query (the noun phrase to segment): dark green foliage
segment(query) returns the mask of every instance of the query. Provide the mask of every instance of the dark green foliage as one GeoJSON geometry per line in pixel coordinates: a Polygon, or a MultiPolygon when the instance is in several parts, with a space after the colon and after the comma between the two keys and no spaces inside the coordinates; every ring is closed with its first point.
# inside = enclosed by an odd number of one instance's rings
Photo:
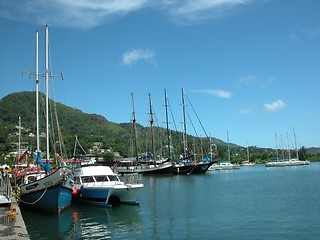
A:
{"type": "MultiPolygon", "coordinates": [[[[52,113],[50,123],[52,131],[51,136],[55,136],[55,143],[57,143],[58,135],[55,113],[56,111],[59,121],[59,125],[65,148],[62,152],[64,156],[69,158],[75,155],[81,155],[85,153],[78,146],[74,153],[75,139],[76,134],[85,152],[91,149],[90,153],[99,155],[109,164],[112,162],[113,152],[117,152],[123,157],[130,157],[134,156],[133,145],[133,128],[132,123],[112,123],[102,116],[95,114],[87,114],[78,109],[70,107],[64,105],[50,100],[50,113],[52,113]],[[108,152],[102,154],[100,148],[108,149],[108,152]],[[99,144],[99,148],[95,148],[95,144],[99,144]]],[[[10,152],[17,151],[17,146],[18,138],[17,131],[18,119],[21,118],[23,128],[22,133],[23,148],[28,146],[30,151],[34,151],[36,147],[36,138],[31,136],[30,133],[36,134],[35,92],[12,93],[0,100],[0,162],[4,162],[5,156],[10,152]]],[[[168,158],[167,130],[156,126],[154,129],[156,137],[156,148],[157,154],[168,158]]],[[[151,137],[145,137],[150,135],[150,129],[137,124],[138,145],[138,152],[141,153],[151,150],[151,137]]],[[[253,146],[249,148],[251,161],[256,161],[263,162],[275,156],[275,150],[269,149],[262,149],[253,146]]],[[[174,150],[173,158],[178,160],[180,155],[183,151],[182,132],[171,131],[171,139],[174,150]]],[[[196,147],[195,151],[199,157],[202,153],[209,154],[210,148],[208,144],[209,140],[205,138],[196,140],[193,136],[187,135],[189,144],[194,143],[196,147]],[[200,141],[204,146],[204,151],[200,151],[200,141]]],[[[240,162],[247,159],[246,148],[230,143],[231,157],[231,162],[240,162]]],[[[220,140],[213,138],[212,142],[218,146],[218,151],[213,154],[214,158],[217,156],[221,159],[227,159],[227,144],[220,140]]],[[[44,111],[45,97],[41,92],[39,101],[40,121],[40,133],[45,134],[45,126],[44,111]]],[[[310,159],[311,155],[307,153],[306,149],[302,147],[300,156],[304,156],[310,159]]],[[[40,148],[44,150],[45,139],[43,136],[40,140],[40,148]]],[[[52,151],[59,148],[51,146],[52,151]]],[[[56,150],[59,155],[61,150],[56,150]]],[[[7,161],[13,161],[13,159],[7,159],[7,161]]],[[[314,153],[319,155],[319,151],[314,153]]]]}

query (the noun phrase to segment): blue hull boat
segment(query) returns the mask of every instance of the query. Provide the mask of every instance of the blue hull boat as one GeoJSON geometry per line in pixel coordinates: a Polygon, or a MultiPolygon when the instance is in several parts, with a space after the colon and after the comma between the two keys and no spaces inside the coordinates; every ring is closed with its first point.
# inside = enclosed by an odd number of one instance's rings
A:
{"type": "Polygon", "coordinates": [[[73,183],[73,179],[69,178],[68,168],[62,167],[49,175],[45,176],[44,172],[36,173],[32,173],[24,175],[24,184],[20,186],[20,198],[19,205],[23,208],[30,210],[44,211],[49,212],[59,213],[64,209],[70,206],[72,198],[73,183]]]}

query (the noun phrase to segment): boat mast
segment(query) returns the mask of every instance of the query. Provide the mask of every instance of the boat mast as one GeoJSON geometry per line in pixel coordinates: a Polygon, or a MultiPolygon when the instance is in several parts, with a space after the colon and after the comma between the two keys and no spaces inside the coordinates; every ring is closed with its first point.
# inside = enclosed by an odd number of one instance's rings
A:
{"type": "Polygon", "coordinates": [[[183,143],[185,155],[186,158],[187,155],[187,146],[186,131],[186,125],[185,110],[184,96],[184,92],[183,88],[181,89],[182,93],[182,102],[183,118],[183,143]]]}
{"type": "Polygon", "coordinates": [[[156,150],[155,145],[154,132],[154,128],[153,124],[154,124],[153,114],[152,107],[151,95],[149,92],[148,96],[149,94],[149,108],[150,120],[151,136],[152,134],[151,138],[152,148],[152,153],[154,161],[154,165],[156,165],[156,150]]]}
{"type": "Polygon", "coordinates": [[[228,129],[227,131],[227,135],[228,149],[228,156],[229,164],[231,159],[230,153],[229,140],[228,129]]]}
{"type": "Polygon", "coordinates": [[[46,25],[45,28],[45,71],[46,89],[46,136],[47,154],[47,160],[51,159],[50,158],[49,147],[49,109],[48,111],[49,99],[48,97],[49,93],[49,80],[48,61],[48,25],[46,25]]]}
{"type": "Polygon", "coordinates": [[[21,153],[21,117],[19,116],[18,120],[19,118],[18,129],[19,133],[18,142],[18,156],[20,159],[21,153]]]}
{"type": "Polygon", "coordinates": [[[249,144],[247,142],[247,158],[248,164],[250,160],[249,149],[249,144]]]}
{"type": "Polygon", "coordinates": [[[278,146],[277,136],[276,132],[275,134],[276,148],[276,155],[278,161],[279,159],[278,146]]]}
{"type": "Polygon", "coordinates": [[[298,161],[299,159],[299,155],[298,151],[297,144],[296,136],[294,126],[293,128],[294,138],[295,143],[296,157],[298,161]]]}
{"type": "Polygon", "coordinates": [[[38,31],[36,31],[36,44],[35,61],[36,64],[35,69],[36,67],[35,71],[36,89],[36,141],[37,147],[36,152],[38,152],[40,151],[39,130],[39,85],[39,77],[38,60],[38,31]]]}
{"type": "Polygon", "coordinates": [[[211,139],[211,134],[209,139],[210,143],[210,146],[209,144],[210,148],[210,155],[212,161],[213,158],[213,151],[211,139]]]}
{"type": "Polygon", "coordinates": [[[290,146],[289,135],[287,131],[287,135],[288,149],[288,153],[289,161],[291,159],[290,146]]]}
{"type": "Polygon", "coordinates": [[[169,128],[168,115],[168,111],[167,107],[168,109],[167,94],[166,89],[164,90],[165,96],[165,105],[166,121],[167,137],[169,156],[169,159],[172,160],[171,144],[170,133],[169,128]]]}
{"type": "Polygon", "coordinates": [[[138,163],[139,158],[138,156],[137,141],[137,137],[136,122],[135,114],[134,103],[134,96],[132,91],[131,95],[132,99],[132,121],[133,125],[134,137],[134,144],[135,150],[136,160],[138,163]]]}

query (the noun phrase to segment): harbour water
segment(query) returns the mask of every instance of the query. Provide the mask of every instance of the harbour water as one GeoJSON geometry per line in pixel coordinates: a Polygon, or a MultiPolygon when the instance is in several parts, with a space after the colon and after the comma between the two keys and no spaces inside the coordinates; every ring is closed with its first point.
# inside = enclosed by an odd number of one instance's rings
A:
{"type": "Polygon", "coordinates": [[[263,165],[243,167],[239,170],[221,171],[213,171],[203,175],[160,176],[154,177],[144,176],[144,186],[139,195],[140,206],[129,206],[123,205],[109,209],[97,207],[78,205],[73,205],[58,215],[48,215],[26,211],[22,212],[31,240],[52,239],[260,239],[320,239],[320,163],[312,163],[308,166],[272,168],[267,168],[263,165]]]}

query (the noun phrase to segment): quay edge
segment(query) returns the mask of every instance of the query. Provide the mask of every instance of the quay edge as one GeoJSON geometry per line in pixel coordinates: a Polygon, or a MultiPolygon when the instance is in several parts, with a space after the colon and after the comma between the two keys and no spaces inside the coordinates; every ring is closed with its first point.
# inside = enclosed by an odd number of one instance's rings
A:
{"type": "Polygon", "coordinates": [[[2,206],[0,204],[0,239],[3,240],[29,240],[30,238],[28,233],[26,227],[24,220],[17,202],[16,203],[16,198],[12,197],[12,201],[10,205],[2,206]],[[10,212],[10,209],[15,209],[16,213],[14,216],[8,216],[8,212],[10,212]]]}

